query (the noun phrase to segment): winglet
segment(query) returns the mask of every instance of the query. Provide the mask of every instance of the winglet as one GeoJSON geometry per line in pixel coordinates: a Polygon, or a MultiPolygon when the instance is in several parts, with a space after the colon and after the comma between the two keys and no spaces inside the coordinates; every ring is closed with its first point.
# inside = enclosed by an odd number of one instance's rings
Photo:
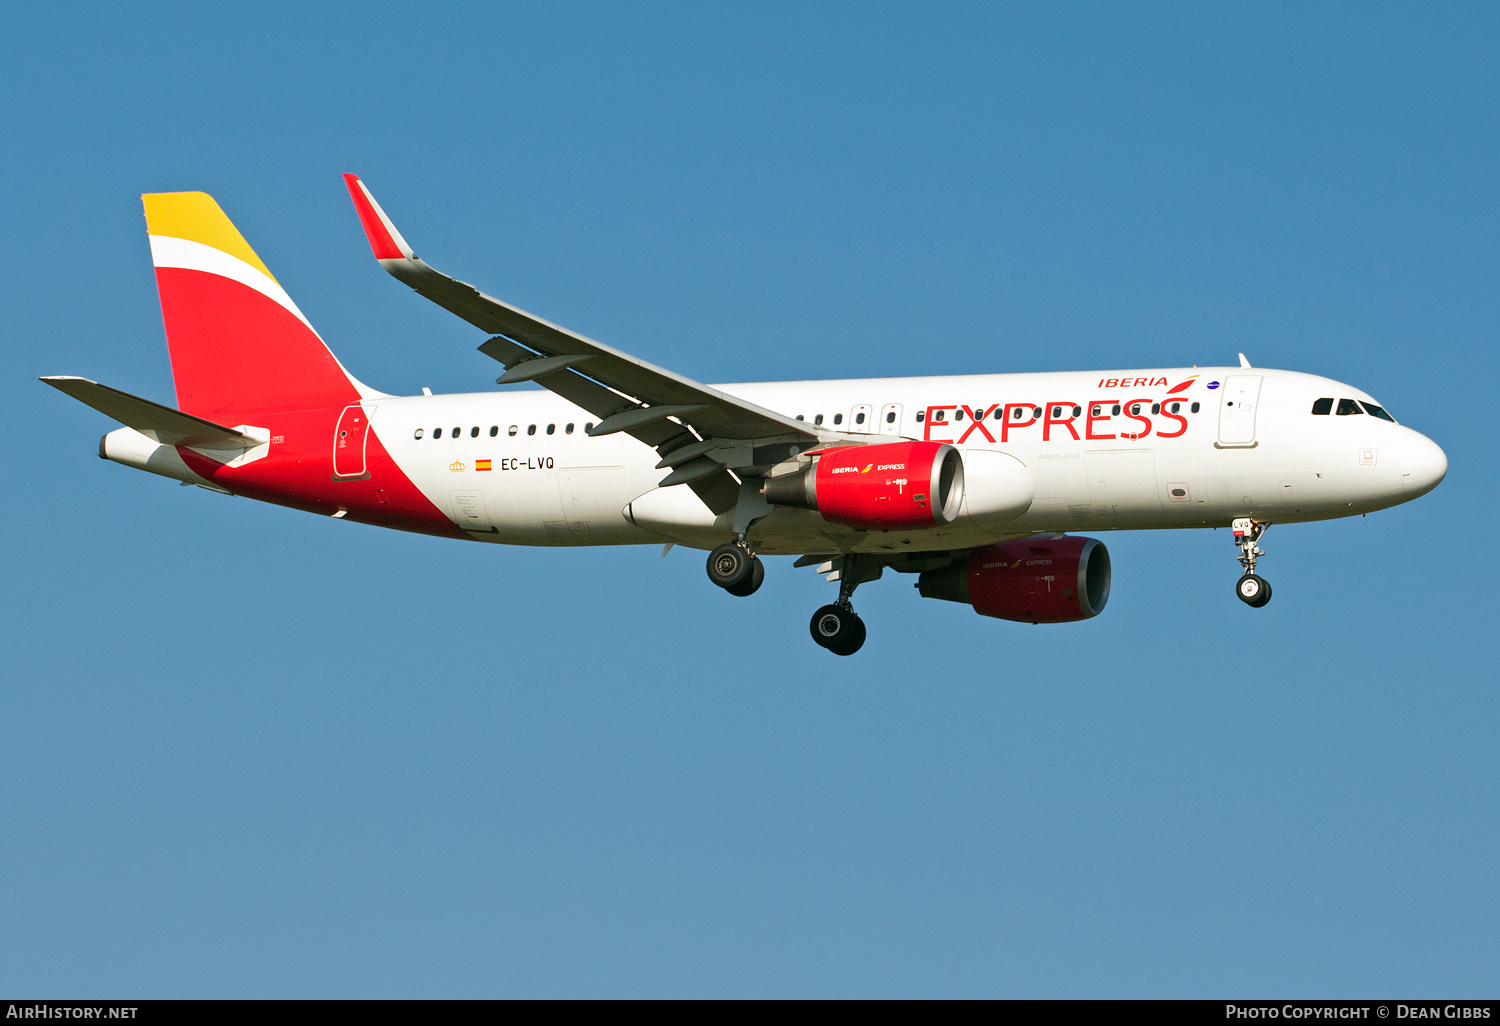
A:
{"type": "Polygon", "coordinates": [[[390,260],[413,259],[415,254],[381,208],[362,181],[353,173],[345,173],[343,177],[376,260],[390,260]]]}

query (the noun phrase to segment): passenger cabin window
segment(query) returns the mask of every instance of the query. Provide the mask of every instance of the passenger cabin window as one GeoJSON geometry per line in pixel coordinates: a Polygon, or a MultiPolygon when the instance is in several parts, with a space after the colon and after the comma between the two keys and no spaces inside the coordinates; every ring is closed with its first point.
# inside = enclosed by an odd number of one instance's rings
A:
{"type": "Polygon", "coordinates": [[[1121,411],[1121,404],[1114,404],[1112,407],[1112,416],[1116,416],[1120,415],[1121,411]]]}
{"type": "Polygon", "coordinates": [[[1151,407],[1151,414],[1158,414],[1160,411],[1160,403],[1153,403],[1151,407]]]}
{"type": "Polygon", "coordinates": [[[1372,403],[1366,402],[1362,402],[1363,408],[1371,415],[1384,420],[1394,423],[1394,419],[1381,407],[1372,403]]]}
{"type": "Polygon", "coordinates": [[[489,430],[489,437],[498,437],[499,429],[498,425],[492,425],[489,430]]]}
{"type": "Polygon", "coordinates": [[[517,435],[518,431],[518,426],[513,424],[508,429],[508,436],[513,437],[517,435]]]}
{"type": "Polygon", "coordinates": [[[593,422],[587,422],[585,426],[585,433],[592,431],[594,424],[593,422]]]}
{"type": "Polygon", "coordinates": [[[480,433],[480,429],[477,425],[471,428],[470,436],[474,438],[478,437],[480,433]]]}
{"type": "Polygon", "coordinates": [[[565,427],[565,433],[570,434],[574,433],[575,427],[575,423],[568,423],[565,427]]]}
{"type": "Polygon", "coordinates": [[[1003,419],[1004,414],[1002,409],[998,403],[993,413],[993,419],[998,420],[1003,419]]]}
{"type": "Polygon", "coordinates": [[[535,435],[537,426],[534,424],[530,424],[527,429],[527,433],[530,437],[530,435],[535,435]]]}
{"type": "Polygon", "coordinates": [[[1317,398],[1313,403],[1311,411],[1312,415],[1325,416],[1331,414],[1334,400],[1331,397],[1317,398]]]}
{"type": "Polygon", "coordinates": [[[835,426],[840,425],[843,419],[843,415],[840,413],[834,415],[833,422],[835,426]]]}
{"type": "Polygon", "coordinates": [[[814,425],[822,425],[824,418],[823,414],[817,414],[814,418],[814,425]]]}
{"type": "Polygon", "coordinates": [[[1170,412],[1175,413],[1179,412],[1181,403],[1175,402],[1170,405],[1170,412]]]}
{"type": "Polygon", "coordinates": [[[1075,405],[1072,410],[1072,415],[1076,417],[1081,415],[1081,407],[1075,405]]]}
{"type": "Polygon", "coordinates": [[[555,434],[556,427],[555,423],[553,424],[548,424],[545,432],[549,435],[555,434]]]}
{"type": "Polygon", "coordinates": [[[962,409],[958,409],[954,411],[953,418],[955,422],[964,420],[964,413],[962,409]]]}
{"type": "Polygon", "coordinates": [[[805,417],[801,414],[799,414],[794,418],[799,421],[804,421],[805,417]]]}
{"type": "Polygon", "coordinates": [[[1358,415],[1362,415],[1363,411],[1355,400],[1345,398],[1341,398],[1338,403],[1337,412],[1337,416],[1358,415]]]}
{"type": "Polygon", "coordinates": [[[895,411],[889,411],[886,416],[886,423],[894,423],[896,419],[895,411]]]}
{"type": "Polygon", "coordinates": [[[918,411],[915,415],[915,419],[917,423],[922,423],[925,419],[925,411],[918,411]]]}
{"type": "Polygon", "coordinates": [[[938,410],[934,412],[933,418],[934,422],[943,422],[944,420],[945,410],[938,410]]]}
{"type": "Polygon", "coordinates": [[[1200,412],[1200,402],[1193,402],[1190,407],[1190,412],[1195,413],[1200,412]]]}
{"type": "Polygon", "coordinates": [[[424,429],[420,428],[417,428],[414,433],[414,440],[421,440],[424,435],[424,429]]]}

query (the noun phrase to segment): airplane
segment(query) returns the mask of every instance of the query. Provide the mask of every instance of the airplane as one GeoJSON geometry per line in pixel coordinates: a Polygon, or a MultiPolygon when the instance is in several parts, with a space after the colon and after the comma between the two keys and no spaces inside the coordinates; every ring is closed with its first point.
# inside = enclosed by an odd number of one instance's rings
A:
{"type": "Polygon", "coordinates": [[[1238,366],[772,382],[705,385],[539,318],[434,269],[418,257],[357,175],[343,177],[375,259],[390,275],[487,334],[479,350],[505,367],[496,384],[536,383],[540,389],[397,397],[369,387],[348,372],[215,201],[202,192],[145,194],[143,201],[177,399],[175,408],[73,375],[39,379],[123,424],[100,439],[99,457],[203,488],[367,524],[469,541],[541,546],[664,544],[706,549],[708,579],[733,597],[753,595],[765,577],[761,555],[792,555],[838,584],[838,598],[816,610],[808,627],[815,642],[835,655],[850,656],[865,643],[866,627],[851,605],[856,588],[892,572],[915,575],[919,595],[969,605],[978,615],[1034,624],[1080,621],[1101,613],[1110,595],[1111,563],[1103,542],[1072,532],[1230,527],[1241,569],[1235,594],[1251,608],[1267,604],[1272,587],[1256,570],[1268,526],[1360,515],[1409,501],[1437,487],[1448,470],[1444,451],[1355,387],[1310,374],[1253,367],[1241,353],[1238,366]]]}

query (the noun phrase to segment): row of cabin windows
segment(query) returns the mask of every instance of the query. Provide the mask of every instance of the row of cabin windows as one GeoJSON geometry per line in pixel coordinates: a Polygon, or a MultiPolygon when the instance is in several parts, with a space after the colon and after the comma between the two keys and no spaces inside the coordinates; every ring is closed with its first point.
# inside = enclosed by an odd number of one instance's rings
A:
{"type": "MultiPolygon", "coordinates": [[[[854,414],[852,422],[856,425],[863,425],[866,421],[866,414],[862,411],[854,414]]],[[[844,417],[843,413],[833,414],[831,423],[836,427],[843,423],[844,417]]],[[[886,424],[894,424],[896,420],[896,413],[888,410],[885,415],[886,424]]],[[[824,415],[820,413],[813,416],[813,424],[819,426],[824,424],[824,415]]],[[[806,417],[802,414],[798,414],[795,419],[799,421],[805,421],[806,417]]],[[[920,413],[917,418],[920,420],[920,413]]]]}
{"type": "MultiPolygon", "coordinates": [[[[446,430],[454,440],[463,436],[464,429],[460,426],[449,429],[439,427],[432,430],[432,439],[444,438],[446,430]]],[[[488,430],[488,437],[498,437],[500,429],[498,425],[491,425],[488,430]]],[[[469,430],[469,437],[480,438],[481,428],[473,425],[469,430]]],[[[416,428],[413,436],[415,440],[423,440],[425,433],[424,428],[416,428]]],[[[510,425],[507,431],[508,436],[515,437],[519,432],[519,425],[510,425]]],[[[564,427],[564,434],[574,434],[576,424],[567,422],[564,427]]],[[[545,433],[550,436],[556,433],[557,424],[546,424],[545,433]]],[[[538,424],[529,424],[526,429],[526,435],[536,435],[538,424]]],[[[585,424],[585,433],[593,427],[593,421],[585,424]]]]}
{"type": "MultiPolygon", "coordinates": [[[[1149,404],[1151,414],[1159,414],[1164,404],[1170,413],[1180,413],[1186,405],[1188,412],[1196,413],[1200,411],[1200,404],[1196,402],[1189,404],[1178,402],[1163,404],[1158,402],[1149,404]]],[[[1062,418],[1066,412],[1073,417],[1082,416],[1082,407],[1077,405],[1069,407],[1059,405],[1051,407],[1050,416],[1054,419],[1062,418]]],[[[1044,409],[1040,407],[1025,408],[1013,408],[1013,420],[1022,420],[1029,414],[1034,419],[1042,419],[1044,409]]],[[[1104,416],[1105,404],[1094,404],[1091,408],[1091,415],[1095,417],[1104,416]]],[[[992,419],[1001,421],[1004,417],[1004,409],[997,406],[992,413],[992,419]]],[[[1112,404],[1108,416],[1119,416],[1122,411],[1122,404],[1112,404]]],[[[1132,403],[1130,407],[1131,414],[1140,414],[1146,403],[1132,403]]],[[[963,421],[966,415],[961,408],[953,412],[953,421],[963,421]]],[[[945,410],[937,410],[933,416],[934,422],[944,422],[945,410]]],[[[924,412],[918,412],[916,418],[919,423],[924,419],[924,412]]]]}
{"type": "MultiPolygon", "coordinates": [[[[1150,403],[1151,414],[1159,414],[1164,404],[1171,413],[1181,412],[1184,402],[1150,403]]],[[[445,431],[450,432],[452,438],[460,438],[464,432],[462,426],[449,429],[438,427],[431,432],[434,439],[444,438],[445,431]]],[[[1328,414],[1333,399],[1320,399],[1314,404],[1313,413],[1328,414]]],[[[1353,400],[1340,400],[1339,415],[1362,412],[1357,408],[1346,410],[1345,404],[1355,405],[1353,400]]],[[[1393,419],[1382,409],[1372,404],[1365,404],[1372,414],[1388,420],[1393,419]]],[[[1053,406],[1050,414],[1054,419],[1063,417],[1066,406],[1053,406]]],[[[866,414],[861,411],[854,415],[853,422],[856,426],[865,424],[866,414]]],[[[936,410],[933,417],[935,423],[944,423],[946,410],[936,410]]],[[[895,424],[897,415],[894,410],[885,412],[886,424],[895,424]]],[[[962,409],[953,410],[953,422],[963,421],[966,415],[962,409]]],[[[1014,408],[1014,420],[1022,420],[1028,411],[1024,408],[1014,408]]],[[[1029,411],[1034,419],[1040,419],[1044,413],[1041,407],[1034,407],[1029,411]]],[[[1003,408],[996,406],[991,417],[1000,421],[1004,416],[1003,408]]],[[[1094,417],[1102,416],[1103,404],[1096,404],[1090,410],[1094,417]]],[[[832,415],[832,425],[840,426],[844,418],[842,413],[832,415]]],[[[1113,404],[1109,416],[1119,416],[1122,410],[1121,404],[1113,404]]],[[[470,438],[479,438],[481,427],[474,426],[469,429],[470,438]]],[[[1130,408],[1132,414],[1139,414],[1145,404],[1133,403],[1130,408]]],[[[416,428],[413,436],[415,440],[424,439],[425,429],[416,428]]],[[[492,425],[488,430],[489,437],[498,437],[499,425],[492,425]]],[[[824,423],[824,414],[815,414],[813,424],[820,426],[824,423]]],[[[1082,407],[1075,405],[1071,409],[1071,416],[1076,417],[1082,415],[1082,407]]],[[[512,425],[506,431],[513,438],[519,431],[519,425],[512,425]]],[[[1189,405],[1189,413],[1200,412],[1200,403],[1194,402],[1189,405]]],[[[567,423],[564,428],[564,434],[574,434],[575,424],[567,423]]],[[[530,424],[525,432],[529,435],[536,435],[538,425],[530,424]]],[[[556,432],[557,424],[547,424],[545,433],[551,435],[556,432]]],[[[915,416],[917,423],[923,423],[926,411],[918,411],[915,416]]],[[[593,428],[593,422],[585,424],[585,432],[593,428]]],[[[805,415],[797,414],[797,421],[805,421],[805,415]]]]}
{"type": "MultiPolygon", "coordinates": [[[[1337,402],[1336,415],[1341,416],[1368,414],[1387,421],[1394,423],[1393,417],[1380,406],[1369,402],[1362,402],[1347,398],[1340,398],[1337,402]]],[[[1333,411],[1335,400],[1331,397],[1316,399],[1312,406],[1312,414],[1322,416],[1330,415],[1333,411]]]]}
{"type": "MultiPolygon", "coordinates": [[[[1164,404],[1170,413],[1180,413],[1185,405],[1190,413],[1198,413],[1202,407],[1198,402],[1187,404],[1180,402],[1165,403],[1150,403],[1150,413],[1159,414],[1164,404]]],[[[934,424],[945,422],[946,410],[936,410],[933,415],[934,424]]],[[[1051,415],[1054,419],[1063,417],[1066,406],[1053,406],[1051,415]]],[[[1024,408],[1014,408],[1013,420],[1023,420],[1028,411],[1024,408]]],[[[962,409],[953,410],[952,421],[964,421],[966,415],[962,409]]],[[[1043,414],[1042,407],[1035,407],[1029,411],[1034,419],[1041,419],[1043,414]]],[[[1139,414],[1146,404],[1134,402],[1131,406],[1131,414],[1139,414]]],[[[996,406],[991,419],[1002,420],[1004,416],[1003,408],[996,406]]],[[[896,423],[896,412],[888,411],[885,416],[886,424],[896,423]]],[[[859,426],[865,422],[865,414],[861,412],[854,415],[854,423],[859,426]]],[[[1102,416],[1103,404],[1097,404],[1092,407],[1092,416],[1102,416]]],[[[837,427],[843,423],[843,414],[834,414],[831,423],[837,427]]],[[[1075,417],[1082,415],[1082,407],[1075,405],[1071,407],[1071,415],[1075,417]]],[[[813,424],[821,426],[824,422],[824,415],[818,414],[813,417],[813,424]]],[[[1121,404],[1113,404],[1111,416],[1120,415],[1122,408],[1121,404]]],[[[926,411],[918,411],[914,416],[918,423],[924,422],[926,411]]],[[[800,414],[795,417],[800,421],[805,420],[805,415],[800,414]]]]}

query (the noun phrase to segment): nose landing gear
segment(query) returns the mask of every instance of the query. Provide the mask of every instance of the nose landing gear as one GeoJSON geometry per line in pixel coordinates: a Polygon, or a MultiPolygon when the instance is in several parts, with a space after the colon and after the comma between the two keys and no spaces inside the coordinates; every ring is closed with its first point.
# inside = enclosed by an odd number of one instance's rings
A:
{"type": "Polygon", "coordinates": [[[1272,592],[1270,583],[1255,573],[1257,559],[1266,553],[1256,544],[1269,527],[1270,523],[1258,523],[1248,518],[1237,518],[1232,523],[1234,542],[1241,552],[1238,560],[1245,571],[1236,584],[1236,593],[1240,600],[1255,608],[1263,607],[1271,600],[1272,592]]]}

